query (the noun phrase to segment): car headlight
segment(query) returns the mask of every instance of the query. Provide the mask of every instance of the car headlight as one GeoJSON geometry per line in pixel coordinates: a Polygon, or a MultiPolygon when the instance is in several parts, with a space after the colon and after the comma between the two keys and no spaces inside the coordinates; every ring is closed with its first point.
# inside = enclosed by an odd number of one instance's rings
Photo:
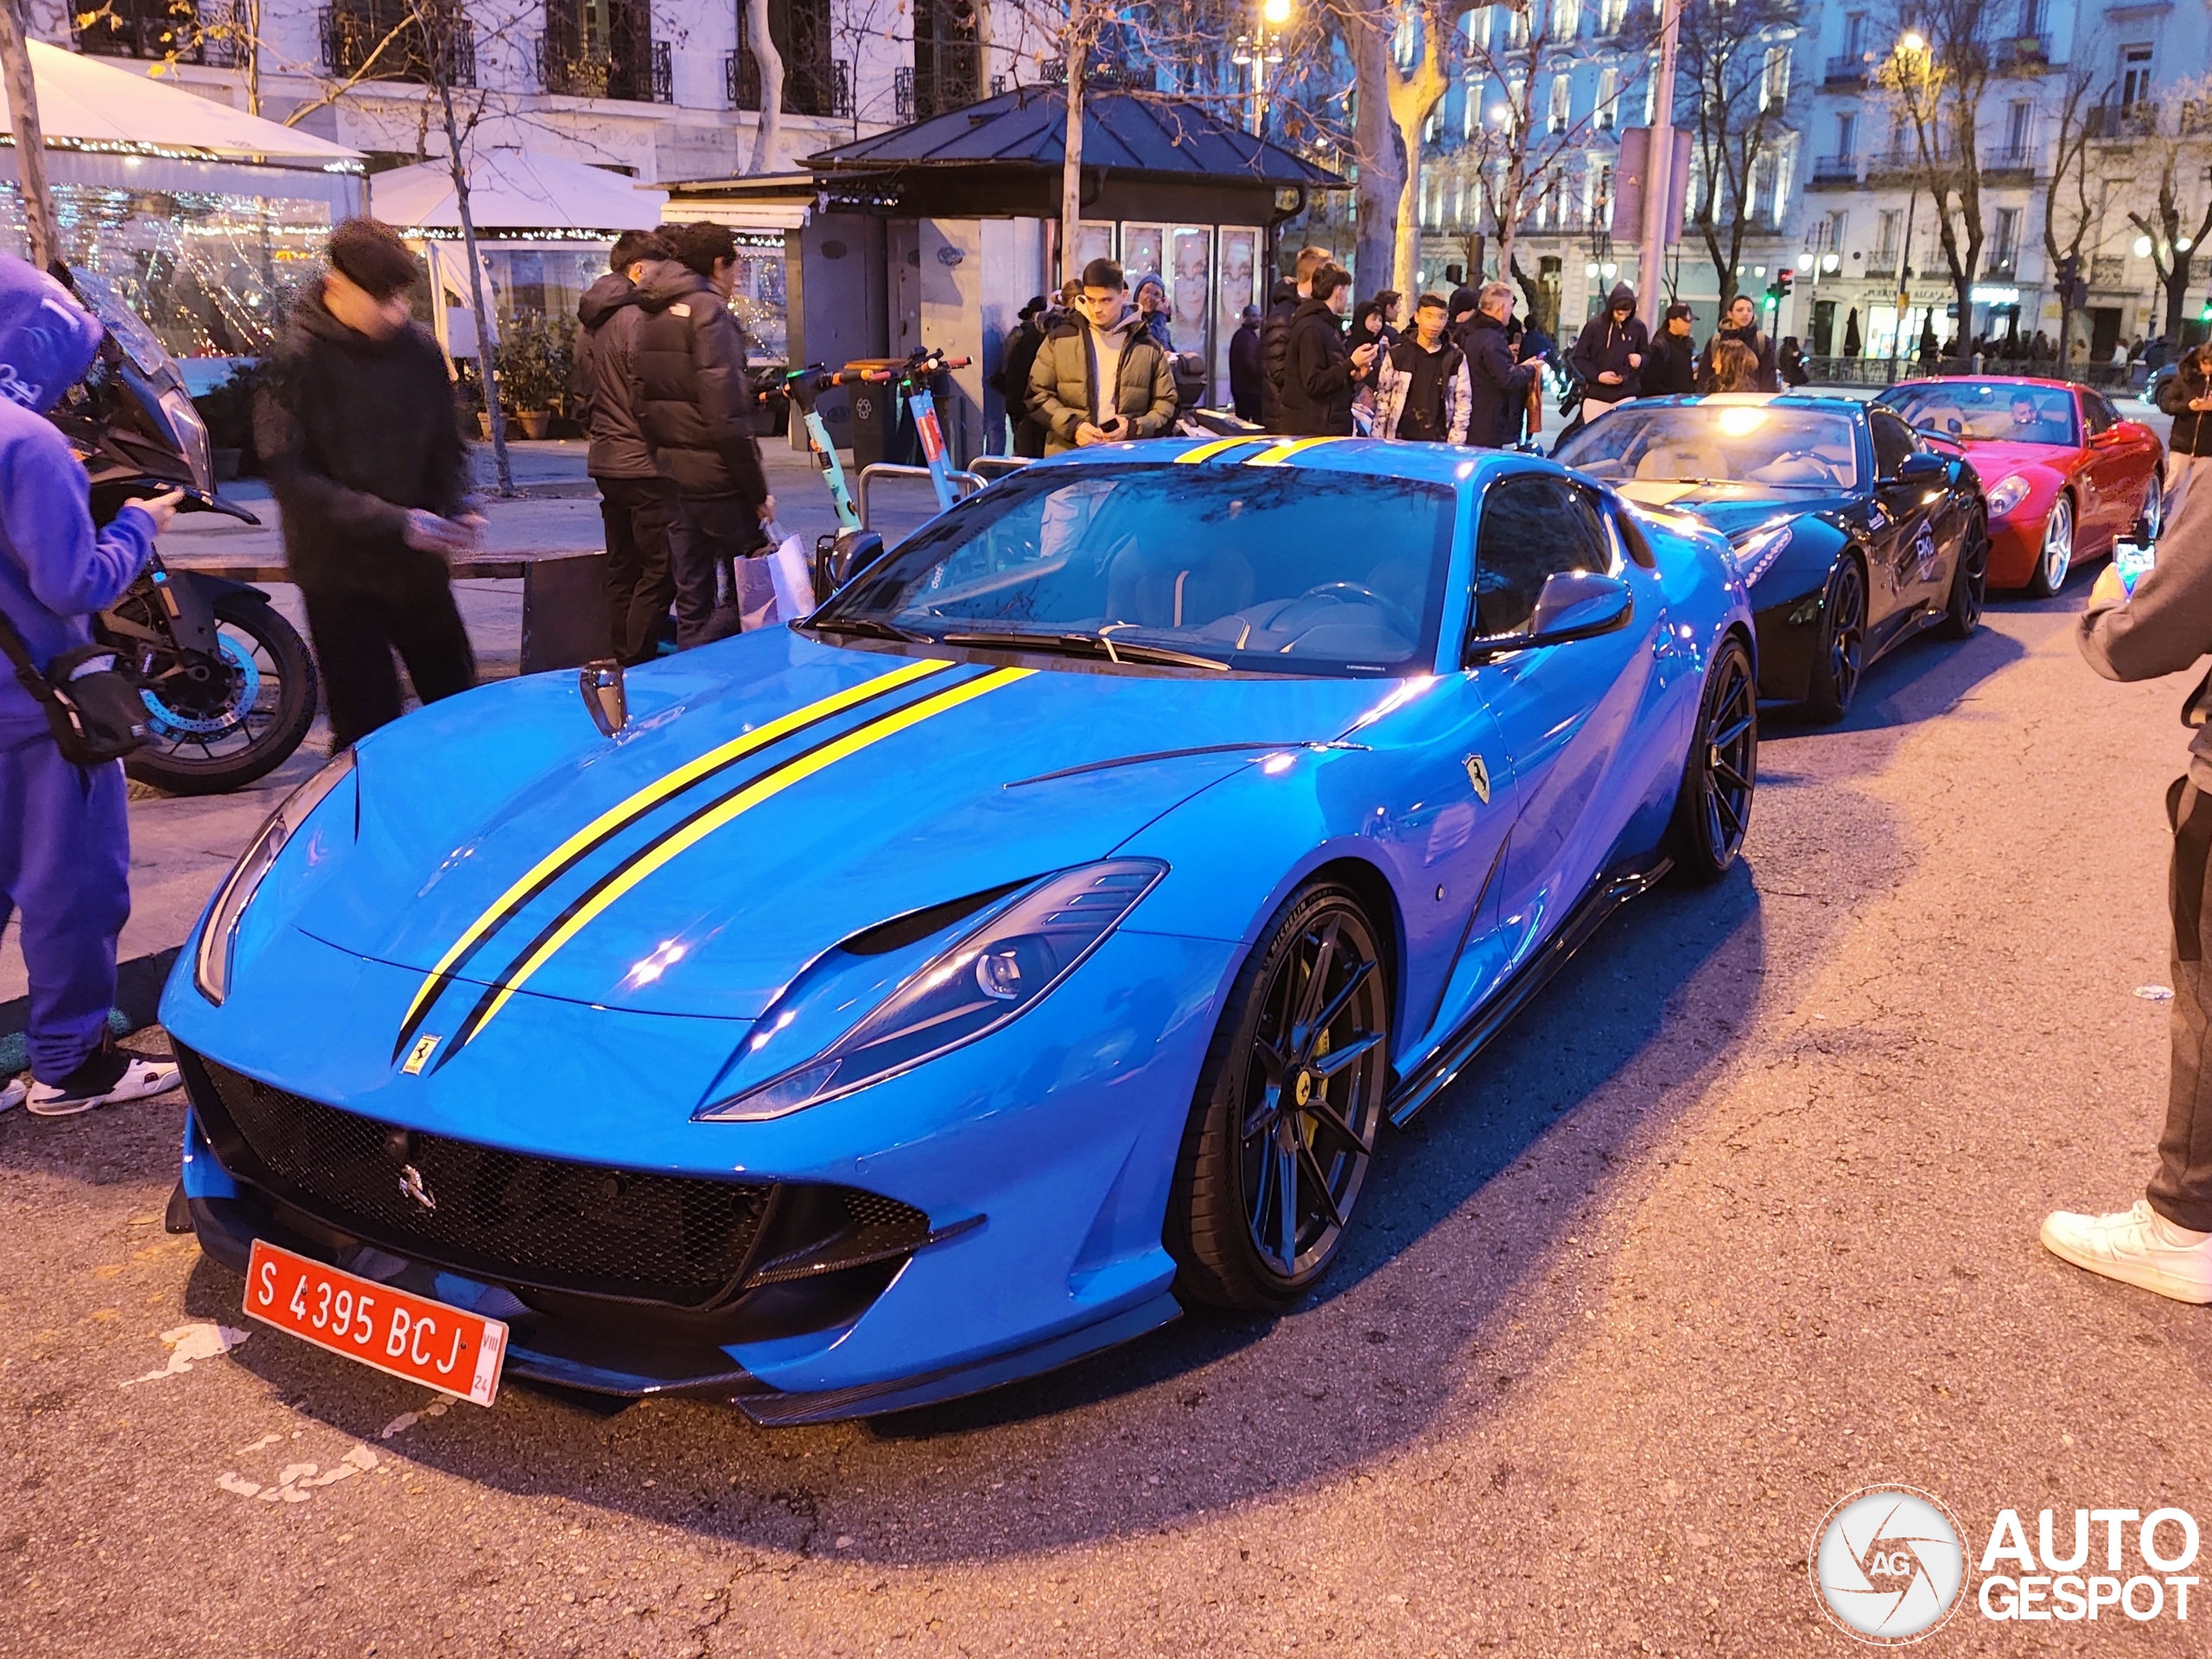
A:
{"type": "MultiPolygon", "coordinates": [[[[694,1116],[700,1121],[749,1122],[776,1118],[880,1081],[997,1030],[1042,1000],[1098,945],[1166,872],[1166,866],[1154,860],[1122,859],[1082,867],[1047,879],[935,956],[857,1026],[816,1057],[736,1096],[700,1109],[694,1116]]],[[[763,1032],[776,1029],[780,1010],[772,1006],[757,1024],[763,1032]]]]}
{"type": "Polygon", "coordinates": [[[1732,554],[1742,580],[1748,586],[1765,573],[1790,544],[1794,535],[1793,521],[1785,519],[1760,525],[1732,544],[1732,554]]]}
{"type": "Polygon", "coordinates": [[[219,1007],[227,994],[232,943],[246,908],[282,850],[325,798],[353,772],[354,752],[348,747],[289,795],[259,830],[212,902],[194,955],[194,982],[209,1001],[219,1007]]]}
{"type": "Polygon", "coordinates": [[[1991,517],[2001,517],[2018,507],[2029,496],[2031,485],[2022,474],[2014,474],[2007,476],[1987,493],[1986,502],[1991,517]]]}

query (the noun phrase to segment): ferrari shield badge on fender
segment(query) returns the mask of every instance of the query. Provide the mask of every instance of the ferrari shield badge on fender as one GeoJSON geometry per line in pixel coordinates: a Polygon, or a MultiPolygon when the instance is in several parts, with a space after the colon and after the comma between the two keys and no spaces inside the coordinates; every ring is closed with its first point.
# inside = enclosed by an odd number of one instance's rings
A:
{"type": "Polygon", "coordinates": [[[1485,762],[1479,754],[1468,756],[1464,764],[1471,784],[1478,800],[1484,804],[1488,804],[1491,798],[1491,782],[1485,762]]]}
{"type": "Polygon", "coordinates": [[[441,1040],[440,1035],[424,1034],[414,1044],[402,1069],[404,1075],[414,1076],[420,1074],[441,1040]]]}

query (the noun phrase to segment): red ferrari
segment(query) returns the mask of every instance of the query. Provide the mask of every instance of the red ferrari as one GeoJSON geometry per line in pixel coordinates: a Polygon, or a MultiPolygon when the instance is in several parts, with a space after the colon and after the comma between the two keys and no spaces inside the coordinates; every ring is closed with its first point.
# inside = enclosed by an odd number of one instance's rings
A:
{"type": "Polygon", "coordinates": [[[2140,524],[2145,539],[2154,538],[2161,524],[2163,446],[2156,433],[2140,423],[2123,418],[2103,393],[2069,383],[2031,378],[1988,377],[1912,381],[1891,387],[1878,397],[1913,425],[1961,442],[1983,482],[1989,517],[1988,585],[2044,596],[2058,592],[2073,565],[2110,554],[2114,542],[2140,524]]]}

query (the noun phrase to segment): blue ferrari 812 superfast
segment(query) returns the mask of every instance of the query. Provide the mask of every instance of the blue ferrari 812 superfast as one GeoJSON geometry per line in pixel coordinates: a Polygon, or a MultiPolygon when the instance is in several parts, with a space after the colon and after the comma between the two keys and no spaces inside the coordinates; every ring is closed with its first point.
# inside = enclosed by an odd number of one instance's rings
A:
{"type": "Polygon", "coordinates": [[[1531,455],[1357,440],[1248,438],[1101,446],[1031,466],[962,502],[888,551],[863,541],[839,589],[810,617],[632,670],[527,677],[430,705],[341,754],[280,808],[219,890],[183,951],[162,1005],[191,1094],[180,1199],[207,1255],[242,1272],[256,1246],[505,1325],[505,1372],[617,1395],[677,1391],[732,1401],[765,1424],[910,1408],[1056,1367],[1195,1309],[1282,1310],[1316,1285],[1343,1247],[1382,1131],[1434,1100],[1612,908],[1663,877],[1713,881],[1738,855],[1757,775],[1756,638],[1741,575],[1721,537],[1531,455]]]}

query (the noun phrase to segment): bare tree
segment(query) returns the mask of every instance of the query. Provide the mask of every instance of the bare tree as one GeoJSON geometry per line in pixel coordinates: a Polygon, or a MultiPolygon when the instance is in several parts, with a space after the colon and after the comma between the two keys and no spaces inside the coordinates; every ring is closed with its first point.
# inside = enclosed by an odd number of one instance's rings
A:
{"type": "Polygon", "coordinates": [[[2152,242],[2151,255],[2165,300],[2164,334],[2171,341],[2182,337],[2195,260],[2207,235],[2212,235],[2212,190],[2206,189],[2207,160],[2212,158],[2212,82],[2202,78],[2177,83],[2159,104],[2121,107],[2107,103],[2093,112],[2095,130],[2107,137],[2136,139],[2146,146],[2148,167],[2136,175],[2150,188],[2150,201],[2127,217],[2152,242]],[[2204,203],[2200,213],[2194,205],[2200,198],[2204,203]]]}
{"type": "Polygon", "coordinates": [[[1954,289],[1959,322],[1959,351],[1964,356],[1971,333],[1971,290],[1978,274],[1986,232],[1977,115],[1998,69],[1989,41],[1987,0],[1906,0],[1897,48],[1882,67],[1879,84],[1889,93],[1912,150],[1911,170],[1929,200],[1939,245],[1954,289]]]}
{"type": "Polygon", "coordinates": [[[32,263],[44,270],[62,251],[44,169],[44,145],[35,77],[29,58],[23,16],[18,0],[0,0],[0,75],[10,105],[28,249],[32,263]]]}
{"type": "Polygon", "coordinates": [[[2103,215],[2102,190],[2093,198],[2089,167],[2091,121],[2097,102],[2093,93],[2094,72],[2080,67],[2069,71],[2062,88],[2050,168],[2044,184],[2044,241],[2061,309],[2056,354],[2060,374],[2064,374],[2070,357],[2071,334],[2083,245],[2103,215]],[[2067,280],[2064,272],[2076,272],[2075,280],[2067,280]]]}
{"type": "Polygon", "coordinates": [[[785,63],[770,30],[768,0],[744,0],[749,46],[758,65],[760,88],[760,107],[752,153],[746,169],[747,175],[761,175],[773,166],[782,132],[785,63]]]}
{"type": "Polygon", "coordinates": [[[1719,305],[1724,313],[1737,293],[1744,244],[1754,226],[1757,186],[1764,175],[1771,187],[1789,137],[1792,44],[1802,26],[1802,0],[1688,0],[1681,9],[1678,54],[1678,101],[1689,108],[1676,122],[1691,133],[1695,207],[1691,217],[1719,279],[1719,305]]]}

